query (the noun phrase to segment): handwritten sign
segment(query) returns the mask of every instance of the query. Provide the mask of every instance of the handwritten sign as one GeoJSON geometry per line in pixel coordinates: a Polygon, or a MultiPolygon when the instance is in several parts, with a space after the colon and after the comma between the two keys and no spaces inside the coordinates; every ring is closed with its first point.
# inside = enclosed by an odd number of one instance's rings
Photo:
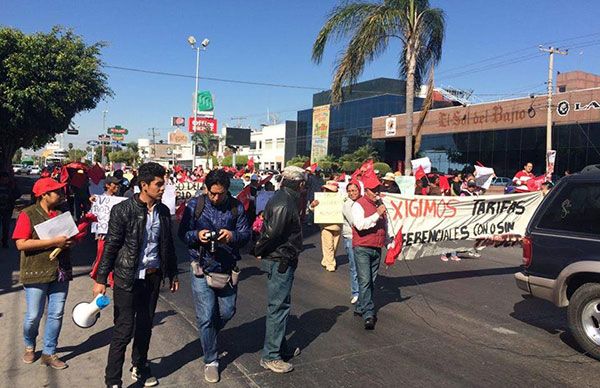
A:
{"type": "Polygon", "coordinates": [[[199,182],[179,182],[175,184],[176,192],[176,197],[177,201],[182,200],[186,200],[186,201],[195,196],[198,191],[201,190],[203,183],[199,182]]]}
{"type": "Polygon", "coordinates": [[[344,198],[337,193],[315,193],[315,200],[319,200],[319,204],[314,211],[314,222],[317,224],[343,224],[343,212],[342,214],[344,198]]]}
{"type": "Polygon", "coordinates": [[[106,234],[108,231],[108,225],[110,217],[110,213],[113,206],[127,199],[128,198],[113,196],[101,195],[96,197],[96,199],[92,205],[90,212],[96,216],[99,222],[92,223],[91,228],[92,233],[102,234],[106,234]]]}
{"type": "Polygon", "coordinates": [[[400,189],[400,193],[405,196],[413,196],[415,192],[416,182],[416,178],[413,176],[396,176],[395,181],[400,189]]]}
{"type": "Polygon", "coordinates": [[[273,196],[276,193],[272,191],[259,191],[257,195],[256,202],[256,214],[258,215],[260,211],[264,211],[268,202],[273,196]]]}

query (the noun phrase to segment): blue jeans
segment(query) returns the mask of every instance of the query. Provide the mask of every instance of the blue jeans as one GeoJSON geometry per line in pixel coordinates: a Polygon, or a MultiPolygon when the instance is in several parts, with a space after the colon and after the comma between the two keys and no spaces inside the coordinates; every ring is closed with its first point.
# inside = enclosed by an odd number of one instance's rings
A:
{"type": "Polygon", "coordinates": [[[217,336],[219,332],[234,315],[236,311],[237,285],[233,288],[229,285],[222,289],[214,289],[209,287],[204,276],[200,277],[196,277],[192,271],[191,280],[191,284],[194,300],[198,328],[204,355],[204,363],[208,364],[218,360],[217,340],[217,336]]]}
{"type": "Polygon", "coordinates": [[[354,253],[352,245],[352,239],[343,237],[344,245],[348,257],[350,274],[350,278],[351,294],[353,297],[359,295],[358,277],[357,276],[356,265],[354,253]]]}
{"type": "Polygon", "coordinates": [[[381,248],[359,247],[355,247],[354,250],[359,288],[359,299],[356,305],[356,311],[363,314],[362,315],[364,319],[375,316],[375,308],[373,300],[374,285],[381,258],[381,248]]]}
{"type": "Polygon", "coordinates": [[[262,267],[267,273],[267,294],[268,302],[266,318],[266,330],[262,358],[267,361],[282,359],[282,354],[288,351],[285,335],[291,306],[291,291],[293,283],[295,269],[290,265],[284,273],[278,272],[279,262],[270,260],[262,260],[262,267]]]}
{"type": "Polygon", "coordinates": [[[35,348],[40,322],[45,309],[46,299],[48,300],[48,305],[45,325],[43,354],[50,355],[54,355],[56,351],[58,340],[62,325],[62,321],[64,313],[64,308],[69,286],[68,282],[59,282],[55,281],[50,283],[44,283],[28,284],[24,285],[26,301],[26,310],[23,329],[24,341],[26,347],[35,348]]]}

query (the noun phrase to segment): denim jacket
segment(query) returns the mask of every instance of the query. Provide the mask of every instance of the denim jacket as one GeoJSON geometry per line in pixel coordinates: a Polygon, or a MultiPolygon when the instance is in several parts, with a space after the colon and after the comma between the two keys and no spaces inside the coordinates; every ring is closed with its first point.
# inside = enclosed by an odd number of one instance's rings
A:
{"type": "Polygon", "coordinates": [[[193,219],[198,197],[192,198],[186,206],[178,232],[178,237],[187,245],[191,261],[196,259],[205,271],[212,272],[226,273],[235,267],[236,261],[241,258],[239,251],[250,239],[251,233],[244,207],[237,199],[229,196],[223,203],[217,206],[213,205],[207,197],[201,216],[197,219],[193,219]],[[228,244],[216,243],[216,253],[210,253],[210,243],[202,244],[199,239],[198,234],[201,230],[208,230],[218,233],[222,228],[231,231],[233,235],[232,241],[228,244]],[[237,206],[238,213],[236,218],[232,213],[232,206],[237,206]]]}

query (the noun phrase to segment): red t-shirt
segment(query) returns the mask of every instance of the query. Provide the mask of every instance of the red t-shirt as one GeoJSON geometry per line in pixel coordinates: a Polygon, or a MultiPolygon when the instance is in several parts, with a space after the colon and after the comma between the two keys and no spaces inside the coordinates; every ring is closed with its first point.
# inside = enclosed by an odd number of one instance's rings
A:
{"type": "MultiPolygon", "coordinates": [[[[13,240],[26,239],[32,239],[32,229],[31,222],[28,216],[25,212],[21,212],[18,217],[16,223],[12,238],[13,240]]],[[[57,215],[57,211],[49,211],[49,218],[53,218],[57,215]]]]}

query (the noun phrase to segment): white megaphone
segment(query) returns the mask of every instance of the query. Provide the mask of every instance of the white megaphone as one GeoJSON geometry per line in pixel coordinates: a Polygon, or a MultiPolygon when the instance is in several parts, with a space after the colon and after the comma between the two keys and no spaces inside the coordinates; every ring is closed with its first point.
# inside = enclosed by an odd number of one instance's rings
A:
{"type": "Polygon", "coordinates": [[[107,296],[99,293],[93,301],[89,303],[85,302],[81,302],[75,306],[72,312],[72,318],[74,323],[78,326],[82,328],[88,328],[94,325],[100,316],[100,311],[104,308],[109,305],[111,299],[107,296]]]}

